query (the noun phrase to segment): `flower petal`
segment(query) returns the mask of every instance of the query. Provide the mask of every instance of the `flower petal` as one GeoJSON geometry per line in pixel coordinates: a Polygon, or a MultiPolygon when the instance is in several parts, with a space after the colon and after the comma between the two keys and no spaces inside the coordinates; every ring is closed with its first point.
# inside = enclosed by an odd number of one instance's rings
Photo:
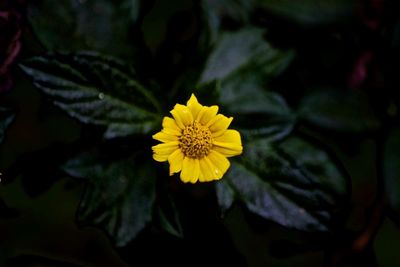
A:
{"type": "Polygon", "coordinates": [[[168,157],[168,155],[163,155],[155,154],[154,152],[153,157],[153,159],[156,161],[160,162],[164,162],[167,161],[168,157]]]}
{"type": "Polygon", "coordinates": [[[176,104],[174,107],[174,109],[170,111],[175,120],[177,125],[182,129],[186,128],[184,127],[193,123],[193,116],[189,108],[186,106],[180,104],[176,104]]]}
{"type": "Polygon", "coordinates": [[[200,173],[200,168],[198,163],[197,165],[196,159],[185,157],[183,161],[182,170],[180,176],[181,180],[185,183],[189,182],[194,183],[197,181],[200,173]]]}
{"type": "Polygon", "coordinates": [[[214,138],[220,136],[227,130],[233,119],[233,117],[231,117],[229,118],[221,114],[218,114],[213,120],[208,123],[208,125],[207,125],[212,133],[212,135],[214,138]]]}
{"type": "Polygon", "coordinates": [[[190,158],[186,157],[185,156],[183,162],[182,166],[182,170],[180,174],[180,176],[181,180],[185,183],[189,182],[191,177],[190,176],[190,158]]]}
{"type": "Polygon", "coordinates": [[[200,159],[200,165],[201,171],[204,177],[202,177],[204,181],[208,181],[217,180],[223,177],[223,173],[213,164],[208,156],[204,157],[205,158],[200,159]]]}
{"type": "MultiPolygon", "coordinates": [[[[170,112],[172,117],[164,117],[162,124],[163,127],[161,131],[153,135],[154,139],[163,143],[152,147],[154,160],[162,162],[169,161],[169,171],[170,175],[180,172],[180,179],[185,183],[206,182],[221,179],[230,167],[230,163],[227,157],[235,156],[241,154],[243,149],[239,132],[232,130],[228,130],[233,118],[218,114],[218,106],[204,106],[199,103],[195,95],[193,93],[185,105],[176,104],[170,112]],[[183,130],[189,125],[193,125],[195,122],[200,124],[210,130],[212,137],[212,147],[207,156],[200,159],[187,157],[185,155],[180,148],[180,142],[183,130]]],[[[193,133],[195,138],[198,138],[197,133],[193,133]]]]}
{"type": "Polygon", "coordinates": [[[240,133],[237,131],[232,129],[228,129],[224,134],[220,136],[215,138],[215,142],[216,141],[224,143],[231,143],[236,144],[241,146],[241,140],[240,133]]]}
{"type": "Polygon", "coordinates": [[[214,180],[218,180],[222,178],[223,174],[214,164],[215,163],[211,162],[210,158],[207,156],[206,155],[205,159],[211,169],[211,170],[213,174],[214,180]]]}
{"type": "Polygon", "coordinates": [[[164,117],[163,120],[162,125],[166,133],[170,134],[179,135],[181,134],[181,130],[176,123],[175,120],[169,117],[164,117]]]}
{"type": "Polygon", "coordinates": [[[193,93],[190,98],[187,102],[187,106],[191,111],[194,119],[195,118],[196,118],[198,114],[202,108],[203,107],[197,100],[196,96],[193,93]]]}
{"type": "Polygon", "coordinates": [[[199,178],[199,181],[202,182],[206,182],[214,180],[214,176],[212,170],[212,168],[210,168],[208,162],[206,161],[206,157],[203,158],[199,160],[201,174],[199,178]]]}
{"type": "Polygon", "coordinates": [[[178,136],[170,134],[169,133],[168,131],[163,130],[157,133],[152,136],[153,138],[154,139],[165,143],[173,141],[178,141],[178,136]]]}
{"type": "MultiPolygon", "coordinates": [[[[171,142],[160,144],[157,145],[152,147],[154,154],[163,155],[169,156],[169,155],[177,149],[179,148],[178,146],[179,142],[178,141],[175,141],[171,142]]],[[[164,159],[163,161],[165,161],[164,159]]]]}
{"type": "Polygon", "coordinates": [[[215,117],[218,111],[218,106],[214,106],[216,105],[210,107],[206,106],[203,106],[197,116],[197,121],[198,121],[203,125],[205,125],[211,120],[215,117]]]}
{"type": "Polygon", "coordinates": [[[224,134],[214,139],[213,148],[213,150],[220,152],[223,156],[230,157],[234,156],[239,155],[242,153],[243,147],[242,148],[240,133],[235,130],[226,130],[224,134]]]}
{"type": "Polygon", "coordinates": [[[199,177],[199,182],[206,182],[204,178],[204,176],[201,169],[200,164],[200,159],[199,161],[200,172],[199,177]]]}
{"type": "Polygon", "coordinates": [[[171,177],[174,173],[177,173],[182,170],[182,166],[184,158],[184,155],[180,149],[178,149],[168,156],[168,161],[170,165],[169,173],[171,177]]]}
{"type": "Polygon", "coordinates": [[[195,183],[198,181],[200,174],[200,167],[199,160],[197,159],[193,159],[194,163],[193,169],[192,172],[192,177],[190,181],[190,182],[194,184],[195,183]]]}
{"type": "Polygon", "coordinates": [[[220,153],[212,150],[207,156],[209,159],[218,170],[220,171],[221,175],[219,178],[223,178],[222,177],[226,172],[230,166],[230,163],[228,159],[220,153]]]}

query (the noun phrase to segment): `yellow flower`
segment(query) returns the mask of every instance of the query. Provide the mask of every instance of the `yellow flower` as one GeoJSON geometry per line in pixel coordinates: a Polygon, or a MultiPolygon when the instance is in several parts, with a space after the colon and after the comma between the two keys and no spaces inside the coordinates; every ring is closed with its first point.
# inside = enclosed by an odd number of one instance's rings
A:
{"type": "Polygon", "coordinates": [[[163,129],[152,137],[163,143],[152,147],[154,160],[161,162],[169,161],[170,167],[170,175],[181,172],[180,177],[183,182],[187,182],[196,183],[197,181],[204,182],[221,179],[230,166],[230,161],[226,158],[242,154],[243,149],[239,132],[228,128],[233,118],[218,114],[218,106],[204,106],[199,103],[193,93],[186,105],[176,104],[174,108],[171,112],[173,118],[168,117],[164,117],[162,124],[163,129]]]}

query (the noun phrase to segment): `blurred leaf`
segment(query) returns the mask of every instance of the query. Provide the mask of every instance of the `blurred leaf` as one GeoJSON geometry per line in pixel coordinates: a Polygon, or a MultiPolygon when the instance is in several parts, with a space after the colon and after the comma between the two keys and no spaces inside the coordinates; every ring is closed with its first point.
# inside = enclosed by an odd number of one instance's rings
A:
{"type": "Polygon", "coordinates": [[[79,53],[77,54],[55,54],[33,58],[22,65],[22,69],[33,79],[35,86],[52,99],[53,103],[83,123],[106,126],[105,138],[113,138],[132,134],[149,132],[158,123],[158,118],[155,112],[158,107],[158,102],[147,88],[143,87],[135,78],[134,73],[121,63],[111,58],[92,53],[79,53]]]}
{"type": "Polygon", "coordinates": [[[121,9],[129,11],[129,14],[128,19],[129,17],[132,22],[137,22],[138,19],[140,14],[139,13],[141,5],[140,0],[124,0],[120,3],[120,7],[121,9]]]}
{"type": "Polygon", "coordinates": [[[342,21],[346,18],[349,18],[353,13],[355,2],[351,0],[299,0],[295,1],[287,0],[255,0],[255,6],[263,9],[278,16],[306,26],[309,25],[318,25],[342,21]]]}
{"type": "Polygon", "coordinates": [[[207,60],[205,68],[200,79],[201,83],[209,82],[217,79],[221,80],[227,78],[236,71],[252,70],[263,76],[273,77],[281,73],[286,67],[293,57],[292,52],[283,52],[274,48],[267,42],[263,38],[264,30],[256,28],[245,28],[233,33],[224,33],[219,40],[207,60]]]}
{"type": "MultiPolygon", "coordinates": [[[[223,214],[227,212],[232,206],[234,202],[235,198],[235,194],[234,187],[230,185],[226,179],[230,179],[228,178],[224,178],[223,180],[219,181],[216,185],[216,193],[218,198],[218,202],[223,214]]],[[[233,166],[236,163],[232,163],[233,166]]],[[[226,174],[229,175],[229,174],[230,173],[226,174]]]]}
{"type": "Polygon", "coordinates": [[[183,238],[183,231],[180,220],[179,215],[179,211],[178,211],[174,201],[170,195],[168,198],[163,200],[162,207],[161,205],[158,209],[158,217],[160,225],[161,226],[163,230],[172,235],[178,237],[183,238]]]}
{"type": "Polygon", "coordinates": [[[399,155],[400,147],[400,128],[396,128],[390,132],[385,144],[384,151],[383,173],[384,177],[385,187],[388,197],[390,207],[395,211],[396,217],[400,218],[400,153],[399,155]]]}
{"type": "Polygon", "coordinates": [[[67,0],[63,1],[41,0],[30,4],[28,8],[28,17],[35,32],[47,49],[51,51],[64,50],[70,51],[77,50],[94,50],[105,53],[121,56],[128,56],[132,54],[134,46],[129,40],[131,27],[139,17],[140,0],[121,0],[117,1],[107,0],[67,0]]]}
{"type": "Polygon", "coordinates": [[[201,0],[203,14],[209,30],[209,37],[212,44],[218,37],[223,26],[224,22],[233,23],[240,25],[246,24],[249,20],[250,10],[252,6],[252,1],[248,0],[201,0]]]}
{"type": "Polygon", "coordinates": [[[4,139],[6,130],[10,124],[11,124],[14,119],[15,115],[11,112],[11,110],[1,107],[0,108],[0,142],[1,144],[4,139]]]}
{"type": "Polygon", "coordinates": [[[139,154],[135,157],[127,159],[123,159],[107,163],[98,158],[94,158],[89,154],[84,154],[64,164],[63,168],[68,174],[75,177],[88,179],[88,186],[82,198],[78,213],[78,219],[85,223],[98,225],[105,229],[115,240],[117,246],[124,246],[130,241],[152,220],[153,206],[155,199],[155,173],[153,168],[144,160],[142,160],[139,154]]]}
{"type": "Polygon", "coordinates": [[[358,133],[362,132],[375,130],[379,127],[379,123],[365,96],[360,93],[352,91],[326,90],[319,91],[315,91],[304,98],[301,102],[299,109],[299,115],[307,122],[325,129],[340,132],[358,133]]]}
{"type": "Polygon", "coordinates": [[[346,179],[325,152],[298,138],[290,138],[273,147],[266,139],[259,139],[247,144],[241,161],[233,162],[230,170],[224,179],[217,183],[217,194],[221,209],[225,211],[232,205],[233,199],[243,202],[250,211],[262,217],[276,222],[284,226],[309,231],[327,231],[333,214],[347,193],[347,186],[346,179]]]}

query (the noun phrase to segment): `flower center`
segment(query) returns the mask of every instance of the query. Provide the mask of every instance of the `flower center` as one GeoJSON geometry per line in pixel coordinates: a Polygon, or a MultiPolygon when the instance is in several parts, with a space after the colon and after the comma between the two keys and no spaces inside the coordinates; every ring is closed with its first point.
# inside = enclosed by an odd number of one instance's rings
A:
{"type": "Polygon", "coordinates": [[[212,136],[209,128],[202,125],[198,122],[194,120],[194,123],[185,127],[179,140],[180,142],[179,146],[182,151],[184,155],[190,158],[195,158],[199,159],[205,157],[209,153],[212,146],[212,136]]]}

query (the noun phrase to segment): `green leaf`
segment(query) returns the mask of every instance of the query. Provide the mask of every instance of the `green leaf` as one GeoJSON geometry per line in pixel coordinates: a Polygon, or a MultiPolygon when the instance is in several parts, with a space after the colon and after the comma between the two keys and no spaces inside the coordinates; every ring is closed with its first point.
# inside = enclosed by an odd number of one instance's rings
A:
{"type": "Polygon", "coordinates": [[[42,0],[42,1],[31,3],[28,7],[28,17],[35,33],[48,50],[52,51],[63,50],[71,51],[78,50],[95,50],[104,53],[122,56],[131,56],[134,49],[133,43],[129,40],[131,27],[137,21],[139,14],[140,0],[122,0],[118,1],[104,0],[68,0],[62,1],[42,0]]]}
{"type": "Polygon", "coordinates": [[[239,74],[235,77],[233,77],[223,83],[219,92],[219,102],[229,115],[234,117],[234,124],[240,131],[243,136],[250,139],[261,136],[269,138],[273,140],[282,138],[291,132],[295,124],[295,118],[285,100],[279,94],[263,90],[262,82],[255,76],[248,75],[243,77],[239,74]]]}
{"type": "Polygon", "coordinates": [[[181,238],[183,238],[183,231],[179,216],[179,211],[178,211],[174,201],[171,196],[168,197],[162,200],[163,203],[158,207],[157,212],[159,223],[162,229],[168,233],[174,236],[181,238]]]}
{"type": "Polygon", "coordinates": [[[117,246],[123,246],[136,237],[139,232],[152,220],[153,209],[155,198],[155,174],[154,169],[147,161],[142,159],[139,154],[135,157],[111,162],[96,158],[89,154],[84,154],[71,160],[62,167],[69,175],[80,178],[86,178],[89,182],[81,201],[78,213],[78,220],[84,223],[98,225],[107,231],[114,239],[117,246]]]}
{"type": "Polygon", "coordinates": [[[216,193],[218,198],[218,202],[220,207],[223,214],[227,212],[233,204],[235,199],[235,193],[234,189],[225,178],[224,178],[216,184],[216,193]]]}
{"type": "Polygon", "coordinates": [[[256,28],[248,27],[232,33],[225,33],[221,36],[207,60],[205,68],[200,79],[200,83],[206,83],[215,80],[227,79],[229,75],[233,75],[235,71],[255,71],[263,76],[273,77],[281,73],[287,66],[293,57],[292,51],[284,52],[274,48],[267,42],[263,39],[264,30],[256,28]]]}
{"type": "Polygon", "coordinates": [[[159,123],[159,118],[156,112],[158,108],[158,102],[149,90],[142,85],[136,80],[135,73],[126,66],[115,59],[92,53],[62,54],[58,53],[40,57],[36,57],[28,61],[20,67],[33,79],[34,85],[49,97],[55,105],[66,111],[70,115],[83,123],[106,126],[105,138],[112,138],[134,134],[150,132],[159,123]]]}
{"type": "Polygon", "coordinates": [[[201,78],[201,83],[209,84],[216,79],[218,85],[215,89],[218,101],[228,114],[235,118],[234,124],[245,137],[253,138],[257,136],[268,136],[273,139],[282,137],[291,132],[295,122],[295,118],[283,97],[267,90],[269,81],[283,72],[293,59],[293,51],[284,52],[274,48],[263,38],[263,30],[255,28],[245,28],[237,32],[223,34],[209,57],[201,78]]]}
{"type": "Polygon", "coordinates": [[[220,104],[221,112],[226,115],[234,118],[232,125],[233,128],[238,129],[243,137],[249,140],[260,137],[267,138],[271,141],[276,141],[290,134],[296,123],[296,116],[292,112],[283,97],[276,93],[264,90],[263,86],[257,76],[243,76],[239,75],[223,82],[223,86],[218,82],[209,83],[198,87],[196,91],[197,96],[201,99],[213,98],[214,102],[220,104]]]}
{"type": "Polygon", "coordinates": [[[379,123],[365,96],[360,93],[352,91],[330,90],[323,90],[319,91],[315,91],[305,97],[301,102],[298,113],[300,117],[304,119],[308,123],[328,130],[332,130],[338,132],[353,133],[357,133],[376,130],[379,126],[379,123]]]}
{"type": "Polygon", "coordinates": [[[244,25],[248,23],[249,19],[250,11],[252,7],[252,1],[248,0],[202,0],[201,5],[205,22],[208,27],[209,33],[209,38],[211,43],[214,43],[217,39],[223,27],[223,22],[227,20],[232,24],[232,22],[240,25],[244,25]]]}
{"type": "Polygon", "coordinates": [[[122,10],[127,10],[129,14],[128,19],[129,17],[132,22],[137,22],[138,18],[139,19],[141,3],[140,2],[142,1],[138,0],[123,0],[121,4],[120,3],[122,10]]]}
{"type": "Polygon", "coordinates": [[[1,107],[0,108],[0,143],[2,143],[4,139],[6,132],[7,129],[14,119],[15,115],[11,112],[11,110],[1,107]]]}
{"type": "Polygon", "coordinates": [[[309,231],[329,231],[330,221],[335,211],[339,208],[341,203],[348,192],[347,182],[345,177],[336,166],[326,152],[299,138],[290,138],[273,147],[267,139],[259,139],[247,144],[241,161],[234,161],[225,178],[217,184],[217,194],[219,203],[223,211],[229,209],[235,199],[243,203],[252,212],[266,219],[274,221],[286,227],[309,231]]]}
{"type": "Polygon", "coordinates": [[[298,0],[294,1],[288,0],[255,0],[254,5],[259,8],[263,9],[270,13],[302,25],[307,26],[326,24],[342,21],[347,18],[351,17],[354,9],[355,1],[349,0],[298,0]]]}
{"type": "Polygon", "coordinates": [[[384,150],[384,154],[383,171],[385,187],[388,198],[389,205],[396,214],[400,219],[400,153],[399,155],[400,147],[400,128],[397,128],[391,131],[385,143],[384,150]]]}

